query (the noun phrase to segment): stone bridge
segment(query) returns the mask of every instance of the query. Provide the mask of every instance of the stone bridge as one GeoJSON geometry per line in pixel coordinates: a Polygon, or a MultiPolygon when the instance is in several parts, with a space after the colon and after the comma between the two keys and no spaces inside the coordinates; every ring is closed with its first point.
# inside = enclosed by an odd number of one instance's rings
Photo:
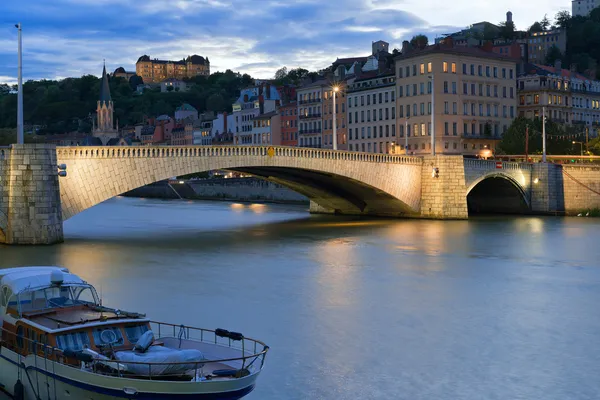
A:
{"type": "Polygon", "coordinates": [[[570,167],[569,172],[554,164],[525,164],[466,159],[461,156],[414,157],[289,147],[220,146],[146,147],[57,147],[37,144],[33,145],[14,145],[9,148],[0,148],[0,243],[23,244],[59,243],[63,238],[62,225],[63,221],[114,196],[147,184],[172,177],[218,169],[226,169],[250,174],[288,187],[311,199],[311,211],[338,214],[453,219],[467,219],[470,212],[554,213],[579,208],[600,206],[600,167],[570,167]],[[59,167],[64,164],[67,175],[58,177],[59,167]]]}

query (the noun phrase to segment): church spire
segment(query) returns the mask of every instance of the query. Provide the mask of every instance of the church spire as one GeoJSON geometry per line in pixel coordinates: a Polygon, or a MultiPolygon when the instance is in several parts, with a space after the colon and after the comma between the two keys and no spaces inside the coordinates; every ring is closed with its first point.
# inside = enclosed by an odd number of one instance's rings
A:
{"type": "Polygon", "coordinates": [[[106,68],[104,63],[102,78],[102,79],[100,91],[100,99],[99,97],[100,102],[107,102],[111,101],[110,88],[109,89],[108,77],[106,72],[106,68]]]}

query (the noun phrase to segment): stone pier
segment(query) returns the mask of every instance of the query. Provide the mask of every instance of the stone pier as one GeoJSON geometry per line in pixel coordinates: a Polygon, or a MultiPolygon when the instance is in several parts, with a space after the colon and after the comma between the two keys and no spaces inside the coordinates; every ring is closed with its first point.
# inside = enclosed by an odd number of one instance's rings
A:
{"type": "Polygon", "coordinates": [[[37,144],[27,144],[23,145],[13,145],[8,149],[0,150],[0,218],[0,242],[11,244],[35,245],[42,244],[53,244],[63,241],[63,221],[61,209],[59,181],[56,157],[56,149],[55,145],[37,144]]]}

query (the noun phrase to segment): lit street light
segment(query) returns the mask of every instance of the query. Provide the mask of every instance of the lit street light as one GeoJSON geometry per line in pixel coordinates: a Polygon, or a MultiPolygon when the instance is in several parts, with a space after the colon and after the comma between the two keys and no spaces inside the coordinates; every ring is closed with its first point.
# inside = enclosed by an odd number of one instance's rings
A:
{"type": "Polygon", "coordinates": [[[24,144],[23,121],[23,99],[22,76],[22,30],[21,23],[19,23],[14,25],[18,30],[18,94],[17,101],[18,99],[17,110],[17,144],[24,144]]]}
{"type": "Polygon", "coordinates": [[[574,141],[571,143],[576,144],[580,144],[580,155],[583,156],[583,145],[584,143],[582,142],[574,141]]]}
{"type": "Polygon", "coordinates": [[[337,94],[339,91],[339,86],[334,86],[333,89],[333,150],[337,150],[337,130],[336,111],[336,98],[337,94]]]}

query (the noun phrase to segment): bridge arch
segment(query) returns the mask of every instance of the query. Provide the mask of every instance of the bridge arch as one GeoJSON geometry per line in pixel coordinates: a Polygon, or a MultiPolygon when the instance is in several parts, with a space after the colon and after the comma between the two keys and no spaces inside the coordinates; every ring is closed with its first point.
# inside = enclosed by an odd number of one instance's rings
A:
{"type": "Polygon", "coordinates": [[[472,182],[467,189],[467,203],[469,214],[482,213],[522,214],[530,212],[530,201],[527,192],[520,182],[513,176],[503,172],[491,171],[479,177],[472,182]]]}
{"type": "Polygon", "coordinates": [[[256,146],[186,146],[182,147],[154,147],[132,148],[115,147],[89,148],[83,153],[79,147],[57,147],[57,163],[67,165],[67,177],[60,179],[62,214],[64,220],[86,209],[127,191],[161,180],[192,173],[221,169],[244,172],[282,185],[303,194],[326,210],[343,214],[409,215],[420,212],[421,190],[421,169],[422,159],[416,157],[396,156],[380,154],[365,154],[316,149],[256,146]]]}

